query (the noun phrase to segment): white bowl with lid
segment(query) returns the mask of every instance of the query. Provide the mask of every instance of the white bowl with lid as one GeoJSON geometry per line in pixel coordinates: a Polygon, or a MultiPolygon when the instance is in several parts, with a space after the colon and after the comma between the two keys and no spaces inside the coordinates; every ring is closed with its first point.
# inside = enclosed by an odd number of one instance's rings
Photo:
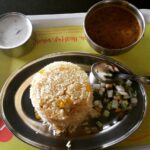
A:
{"type": "Polygon", "coordinates": [[[33,41],[34,41],[32,37],[33,30],[31,21],[24,15],[20,13],[16,12],[9,12],[11,13],[7,13],[0,16],[0,50],[5,53],[11,56],[15,56],[16,57],[21,56],[25,54],[30,51],[33,47],[33,41]]]}

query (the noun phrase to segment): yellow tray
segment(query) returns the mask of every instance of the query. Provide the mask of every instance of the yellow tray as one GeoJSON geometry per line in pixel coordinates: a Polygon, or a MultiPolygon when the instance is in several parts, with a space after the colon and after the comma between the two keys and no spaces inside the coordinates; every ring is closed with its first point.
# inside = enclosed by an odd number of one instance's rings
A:
{"type": "MultiPolygon", "coordinates": [[[[40,28],[35,27],[35,32],[37,37],[35,46],[33,50],[29,53],[21,57],[17,58],[13,58],[6,55],[0,52],[0,88],[1,88],[8,76],[22,66],[27,63],[35,59],[51,53],[73,51],[81,52],[96,53],[89,45],[84,37],[83,30],[82,26],[72,26],[56,27],[52,27],[48,28],[48,27],[43,26],[40,28]]],[[[146,31],[144,37],[140,43],[129,52],[118,56],[112,57],[129,67],[133,72],[137,74],[150,75],[150,68],[149,70],[150,62],[150,24],[146,24],[146,31]]],[[[120,143],[113,146],[114,149],[118,148],[122,148],[130,146],[146,145],[150,145],[150,119],[149,117],[150,113],[150,109],[148,105],[148,109],[144,120],[138,130],[125,140],[120,143]]],[[[0,149],[7,150],[15,150],[19,148],[23,150],[32,150],[36,149],[24,143],[18,139],[14,136],[6,142],[2,142],[1,138],[6,135],[1,128],[1,121],[0,124],[0,149]]],[[[150,86],[145,84],[145,88],[148,96],[148,101],[150,97],[150,86]]],[[[47,19],[46,22],[49,23],[47,19]]],[[[34,22],[33,16],[33,24],[34,22]]],[[[12,116],[13,118],[13,113],[12,116]]]]}

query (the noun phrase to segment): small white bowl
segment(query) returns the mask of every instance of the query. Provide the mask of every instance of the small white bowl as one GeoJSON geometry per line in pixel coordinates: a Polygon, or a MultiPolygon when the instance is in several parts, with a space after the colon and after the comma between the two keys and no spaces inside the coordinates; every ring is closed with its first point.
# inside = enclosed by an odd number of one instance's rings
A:
{"type": "Polygon", "coordinates": [[[20,13],[14,12],[10,12],[12,13],[7,13],[0,16],[0,50],[5,53],[11,56],[15,56],[16,57],[21,56],[25,54],[30,51],[33,47],[33,39],[31,38],[32,36],[33,31],[32,30],[32,24],[30,20],[24,15],[20,13]]]}

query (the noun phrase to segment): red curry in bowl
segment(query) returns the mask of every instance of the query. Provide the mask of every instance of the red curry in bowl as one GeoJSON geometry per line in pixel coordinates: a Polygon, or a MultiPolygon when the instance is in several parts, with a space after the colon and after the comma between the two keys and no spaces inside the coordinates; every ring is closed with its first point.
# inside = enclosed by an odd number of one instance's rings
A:
{"type": "Polygon", "coordinates": [[[88,11],[85,17],[84,22],[84,32],[88,42],[96,51],[106,55],[116,55],[124,53],[128,51],[138,43],[142,38],[144,34],[145,30],[145,21],[143,16],[139,9],[130,3],[124,0],[103,0],[93,5],[88,11]]]}
{"type": "Polygon", "coordinates": [[[104,47],[112,49],[117,49],[126,47],[135,42],[139,37],[141,33],[141,28],[139,23],[137,19],[133,13],[126,9],[126,8],[118,6],[111,4],[112,5],[108,4],[110,5],[103,6],[96,9],[90,14],[88,16],[86,22],[86,29],[87,33],[92,40],[99,45],[100,45],[103,47],[104,47]]]}

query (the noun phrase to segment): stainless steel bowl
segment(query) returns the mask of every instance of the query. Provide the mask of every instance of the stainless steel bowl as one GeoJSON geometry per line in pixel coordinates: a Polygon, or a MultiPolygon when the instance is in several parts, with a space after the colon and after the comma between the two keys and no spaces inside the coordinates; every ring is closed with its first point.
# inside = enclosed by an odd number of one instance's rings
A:
{"type": "Polygon", "coordinates": [[[0,16],[0,51],[1,51],[10,56],[18,57],[23,55],[30,51],[33,48],[34,44],[34,36],[33,32],[32,25],[31,21],[24,15],[20,13],[16,12],[9,12],[11,13],[7,13],[0,16]]]}
{"type": "MultiPolygon", "coordinates": [[[[139,10],[139,9],[135,7],[135,6],[128,2],[124,0],[103,0],[93,5],[88,11],[85,17],[84,24],[84,32],[88,42],[97,52],[108,55],[117,55],[128,51],[133,47],[140,41],[144,34],[145,28],[145,22],[144,18],[142,14],[139,10]],[[121,7],[119,8],[124,8],[133,14],[137,19],[141,28],[141,31],[139,36],[136,41],[125,47],[121,48],[113,49],[105,47],[104,47],[93,41],[93,40],[90,36],[87,30],[88,19],[89,15],[90,15],[94,12],[101,7],[106,6],[108,5],[115,5],[121,7]]],[[[106,17],[105,19],[107,19],[106,17]]]]}

